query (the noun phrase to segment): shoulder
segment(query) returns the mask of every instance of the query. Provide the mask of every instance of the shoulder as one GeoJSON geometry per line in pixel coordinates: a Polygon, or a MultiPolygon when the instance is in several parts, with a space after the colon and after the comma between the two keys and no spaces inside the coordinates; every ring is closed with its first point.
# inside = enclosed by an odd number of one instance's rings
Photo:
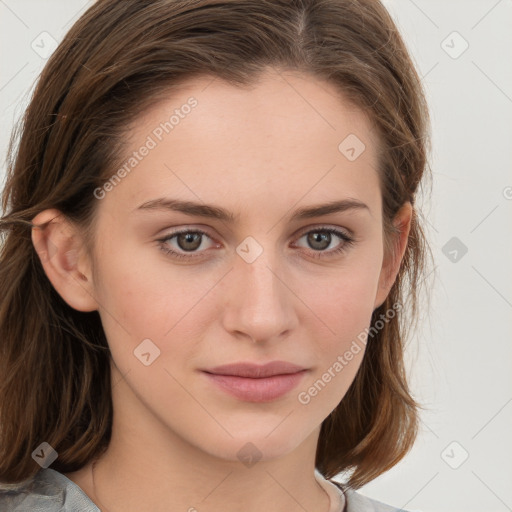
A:
{"type": "Polygon", "coordinates": [[[6,484],[0,483],[0,510],[8,510],[14,512],[24,512],[28,510],[46,512],[100,512],[100,510],[76,484],[60,473],[49,468],[43,468],[33,477],[17,484],[6,484]]]}
{"type": "Polygon", "coordinates": [[[353,489],[334,481],[332,481],[341,491],[344,494],[346,502],[346,507],[343,512],[407,512],[406,510],[386,504],[363,495],[353,489]]]}

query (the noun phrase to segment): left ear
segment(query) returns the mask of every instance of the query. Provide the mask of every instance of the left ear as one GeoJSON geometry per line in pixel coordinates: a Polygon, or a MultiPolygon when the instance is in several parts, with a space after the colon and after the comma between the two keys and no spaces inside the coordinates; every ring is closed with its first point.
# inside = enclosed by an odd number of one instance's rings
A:
{"type": "Polygon", "coordinates": [[[374,310],[383,304],[391,289],[399,271],[400,267],[407,245],[411,224],[413,210],[410,202],[405,202],[393,219],[394,233],[389,234],[390,238],[387,250],[384,251],[383,264],[379,278],[379,282],[374,305],[374,310]]]}

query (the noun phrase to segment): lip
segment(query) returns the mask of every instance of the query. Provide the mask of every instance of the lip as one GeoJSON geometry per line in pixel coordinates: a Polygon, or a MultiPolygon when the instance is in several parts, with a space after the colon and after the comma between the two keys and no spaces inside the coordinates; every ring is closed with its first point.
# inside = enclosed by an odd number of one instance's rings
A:
{"type": "Polygon", "coordinates": [[[202,371],[209,380],[225,392],[241,400],[253,402],[266,402],[274,400],[286,394],[298,385],[308,370],[298,365],[282,361],[275,361],[262,365],[258,365],[246,362],[224,365],[202,371]]]}
{"type": "Polygon", "coordinates": [[[272,361],[262,365],[255,364],[250,362],[242,362],[218,366],[210,369],[202,370],[208,373],[220,375],[236,376],[241,377],[259,378],[296,373],[305,369],[306,368],[284,361],[272,361]]]}

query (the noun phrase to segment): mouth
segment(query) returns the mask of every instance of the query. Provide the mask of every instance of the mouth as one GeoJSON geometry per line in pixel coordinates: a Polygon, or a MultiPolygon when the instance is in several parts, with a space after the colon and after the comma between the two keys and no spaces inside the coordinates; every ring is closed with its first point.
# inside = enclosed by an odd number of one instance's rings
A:
{"type": "Polygon", "coordinates": [[[203,374],[220,390],[243,401],[256,402],[266,402],[275,400],[285,395],[298,385],[309,370],[303,367],[283,361],[274,361],[264,365],[256,365],[252,363],[239,363],[220,366],[206,370],[202,370],[203,374]]]}

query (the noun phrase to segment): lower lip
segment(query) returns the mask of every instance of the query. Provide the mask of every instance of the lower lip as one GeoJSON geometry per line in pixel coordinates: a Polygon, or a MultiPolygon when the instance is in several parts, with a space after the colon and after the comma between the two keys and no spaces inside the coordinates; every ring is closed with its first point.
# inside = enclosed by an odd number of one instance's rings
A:
{"type": "Polygon", "coordinates": [[[266,402],[274,400],[286,394],[296,387],[306,372],[305,370],[293,374],[279,375],[263,378],[249,378],[236,376],[213,374],[203,372],[206,376],[224,391],[244,401],[257,402],[266,402]]]}

